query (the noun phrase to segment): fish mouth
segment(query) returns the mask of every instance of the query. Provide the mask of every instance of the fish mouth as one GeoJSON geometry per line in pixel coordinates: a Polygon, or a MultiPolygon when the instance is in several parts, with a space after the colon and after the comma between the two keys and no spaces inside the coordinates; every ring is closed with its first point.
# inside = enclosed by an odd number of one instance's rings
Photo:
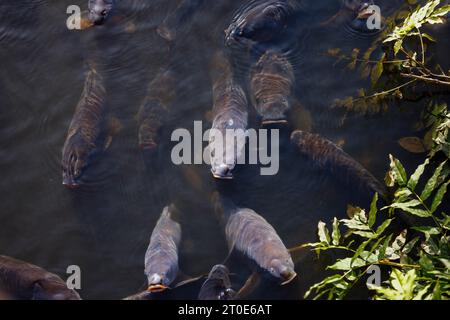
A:
{"type": "Polygon", "coordinates": [[[297,278],[298,274],[295,272],[290,272],[290,274],[283,278],[287,279],[285,280],[281,283],[281,286],[284,286],[290,283],[296,278],[297,278]]]}
{"type": "Polygon", "coordinates": [[[234,178],[232,172],[232,171],[227,165],[223,164],[221,164],[216,168],[212,168],[211,171],[212,174],[215,179],[222,180],[231,180],[234,178]]]}
{"type": "Polygon", "coordinates": [[[80,184],[74,181],[63,181],[63,186],[64,186],[69,189],[72,190],[79,189],[80,185],[80,184]]]}
{"type": "Polygon", "coordinates": [[[141,150],[148,151],[152,151],[156,149],[157,149],[158,145],[155,143],[149,142],[145,142],[147,143],[141,143],[139,146],[141,150]]]}
{"type": "Polygon", "coordinates": [[[263,127],[267,126],[276,125],[281,125],[285,126],[288,125],[288,121],[285,119],[269,119],[267,120],[263,120],[261,123],[263,127]]]}
{"type": "Polygon", "coordinates": [[[80,183],[78,182],[76,178],[64,175],[63,178],[62,184],[67,188],[72,190],[77,189],[80,187],[80,183]]]}
{"type": "Polygon", "coordinates": [[[375,12],[371,9],[371,5],[369,3],[365,3],[361,5],[358,12],[357,19],[362,20],[366,20],[370,18],[374,13],[375,12]]]}
{"type": "Polygon", "coordinates": [[[233,175],[229,174],[231,175],[222,175],[215,173],[212,170],[212,174],[215,179],[220,180],[232,180],[234,179],[233,175]]]}
{"type": "Polygon", "coordinates": [[[157,284],[153,285],[150,285],[147,290],[150,293],[159,293],[164,291],[168,289],[169,289],[169,287],[162,284],[157,284]]]}

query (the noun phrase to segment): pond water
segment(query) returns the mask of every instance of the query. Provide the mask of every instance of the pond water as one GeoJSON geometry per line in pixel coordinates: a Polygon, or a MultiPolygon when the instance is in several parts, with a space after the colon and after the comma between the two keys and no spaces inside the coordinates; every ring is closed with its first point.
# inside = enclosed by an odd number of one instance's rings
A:
{"type": "MultiPolygon", "coordinates": [[[[170,135],[175,128],[186,128],[192,131],[194,121],[201,120],[208,126],[208,112],[212,107],[211,83],[208,70],[208,58],[223,45],[224,32],[234,13],[246,0],[210,1],[181,32],[172,48],[156,32],[156,28],[177,3],[171,0],[120,0],[113,17],[104,25],[84,31],[71,31],[66,28],[67,6],[75,4],[86,9],[86,0],[2,0],[0,4],[0,182],[0,253],[34,263],[64,277],[68,265],[80,265],[82,272],[82,297],[86,299],[119,299],[136,292],[144,285],[143,260],[151,232],[164,206],[175,202],[182,214],[183,237],[180,252],[180,267],[187,276],[207,273],[213,265],[222,262],[228,255],[223,229],[212,209],[209,200],[212,191],[221,190],[241,206],[251,208],[266,218],[275,228],[288,247],[315,240],[318,220],[329,221],[334,217],[344,217],[348,202],[365,206],[368,200],[349,186],[341,184],[326,172],[316,169],[285,146],[281,149],[280,172],[274,176],[259,176],[259,166],[241,166],[233,181],[214,181],[207,165],[175,166],[170,159],[171,148],[170,135]],[[61,182],[61,152],[70,122],[84,85],[85,63],[92,54],[101,65],[107,88],[108,113],[119,120],[122,128],[106,151],[94,159],[87,169],[81,189],[73,190],[65,189],[61,182]],[[176,100],[171,107],[173,112],[162,133],[161,148],[157,155],[144,154],[138,147],[136,115],[149,83],[161,68],[166,67],[170,60],[170,66],[177,70],[176,100]]],[[[410,102],[391,106],[389,112],[380,115],[362,116],[331,108],[335,99],[354,95],[357,89],[370,84],[325,54],[328,49],[338,47],[350,53],[353,48],[366,48],[374,38],[353,35],[343,23],[321,28],[310,27],[330,18],[339,10],[340,1],[304,1],[308,13],[293,36],[290,57],[296,73],[295,92],[303,113],[291,117],[291,126],[309,130],[341,144],[345,150],[382,181],[388,166],[388,153],[395,154],[411,170],[422,159],[401,149],[397,142],[399,138],[415,135],[413,125],[418,118],[419,104],[410,102]]],[[[306,288],[321,277],[323,264],[310,253],[297,263],[298,281],[288,287],[280,288],[271,284],[264,284],[252,294],[252,298],[301,299],[306,288]]],[[[239,77],[245,78],[249,66],[237,57],[236,68],[239,77]]],[[[390,13],[401,1],[379,0],[380,7],[390,13]]],[[[446,60],[449,43],[445,40],[436,53],[446,60]]],[[[259,127],[252,109],[250,127],[259,127]]]]}

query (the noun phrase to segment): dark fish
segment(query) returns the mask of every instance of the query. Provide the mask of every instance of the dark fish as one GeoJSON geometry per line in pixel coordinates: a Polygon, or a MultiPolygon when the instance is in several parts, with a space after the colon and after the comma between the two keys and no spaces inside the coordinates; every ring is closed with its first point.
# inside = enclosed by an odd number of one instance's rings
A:
{"type": "Polygon", "coordinates": [[[290,283],[297,275],[294,269],[294,264],[290,254],[275,230],[264,218],[251,209],[237,207],[230,201],[217,195],[213,201],[217,212],[221,215],[226,223],[225,232],[230,254],[235,250],[248,258],[252,261],[262,270],[269,273],[271,277],[275,279],[283,285],[290,283]]]}
{"type": "Polygon", "coordinates": [[[349,185],[355,185],[360,189],[366,190],[373,193],[377,192],[381,196],[386,197],[387,192],[385,187],[367,170],[359,163],[334,143],[316,134],[300,131],[294,131],[291,136],[291,141],[302,154],[311,160],[314,165],[321,168],[330,170],[333,174],[349,185]]]}
{"type": "Polygon", "coordinates": [[[112,10],[114,9],[116,0],[89,0],[88,3],[88,19],[93,23],[97,25],[100,25],[104,23],[110,15],[112,10]]]}
{"type": "Polygon", "coordinates": [[[368,19],[373,16],[374,12],[371,7],[376,3],[372,0],[343,0],[341,8],[339,12],[331,18],[322,24],[322,26],[326,26],[332,24],[339,25],[343,23],[347,26],[352,33],[363,35],[370,35],[379,33],[384,27],[382,23],[379,29],[369,29],[368,24],[368,19]]]}
{"type": "Polygon", "coordinates": [[[89,157],[96,151],[99,138],[105,110],[106,93],[102,77],[95,69],[91,68],[87,76],[82,96],[76,108],[75,113],[69,128],[67,138],[64,145],[62,155],[63,184],[71,188],[79,186],[79,180],[88,164],[89,157]]]}
{"type": "Polygon", "coordinates": [[[242,42],[246,43],[247,41],[262,43],[269,42],[281,35],[289,25],[300,9],[300,1],[296,0],[255,0],[240,9],[233,19],[231,24],[225,32],[226,38],[226,43],[230,45],[236,42],[238,43],[242,42]]]}
{"type": "Polygon", "coordinates": [[[0,291],[6,292],[6,295],[21,300],[80,300],[80,297],[76,291],[68,289],[67,285],[60,277],[37,266],[6,256],[0,256],[0,291]]]}
{"type": "Polygon", "coordinates": [[[163,38],[169,41],[174,41],[177,36],[180,29],[188,23],[199,10],[203,5],[207,1],[203,0],[181,0],[176,9],[167,16],[161,25],[157,29],[158,34],[163,38]]]}
{"type": "Polygon", "coordinates": [[[181,228],[179,223],[173,220],[172,214],[175,208],[172,206],[164,209],[153,231],[145,257],[145,274],[148,280],[148,292],[155,292],[164,291],[170,287],[177,277],[179,271],[178,262],[178,248],[181,237],[181,228]]]}
{"type": "Polygon", "coordinates": [[[173,101],[175,97],[175,89],[176,79],[174,73],[169,70],[161,71],[150,84],[148,90],[147,95],[142,103],[138,113],[138,136],[140,148],[144,150],[155,150],[158,145],[158,140],[160,131],[169,112],[170,105],[173,101]]]}
{"type": "Polygon", "coordinates": [[[213,267],[206,280],[203,284],[198,297],[199,300],[232,300],[235,293],[231,287],[231,284],[229,276],[229,271],[227,267],[223,265],[217,265],[213,267]]]}
{"type": "Polygon", "coordinates": [[[250,87],[254,105],[258,113],[262,118],[262,124],[279,123],[286,123],[286,114],[291,108],[292,90],[295,79],[293,66],[286,57],[279,53],[272,51],[267,51],[259,60],[252,70],[250,87]]]}
{"type": "Polygon", "coordinates": [[[220,179],[229,179],[233,178],[232,170],[233,171],[239,159],[243,159],[245,150],[246,137],[245,136],[248,123],[247,100],[246,96],[241,86],[237,84],[233,78],[232,68],[230,63],[224,54],[220,52],[215,55],[213,59],[211,69],[212,69],[211,76],[213,83],[213,124],[209,139],[209,146],[211,153],[211,170],[214,177],[220,179]],[[236,135],[227,137],[227,132],[235,132],[236,135]]]}

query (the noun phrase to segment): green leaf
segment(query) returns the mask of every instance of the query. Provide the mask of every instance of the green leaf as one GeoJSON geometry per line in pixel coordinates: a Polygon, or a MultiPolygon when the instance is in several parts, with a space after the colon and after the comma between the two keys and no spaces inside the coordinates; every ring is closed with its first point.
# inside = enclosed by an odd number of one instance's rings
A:
{"type": "Polygon", "coordinates": [[[405,229],[395,238],[393,244],[391,245],[392,249],[396,252],[398,252],[405,246],[407,233],[407,229],[405,229]]]}
{"type": "Polygon", "coordinates": [[[440,187],[435,196],[433,200],[431,208],[431,212],[434,213],[442,202],[443,198],[447,191],[447,188],[450,183],[450,181],[446,183],[445,183],[440,187]]]}
{"type": "Polygon", "coordinates": [[[380,236],[387,228],[392,223],[393,219],[388,219],[386,220],[377,228],[376,233],[377,236],[380,236]]]}
{"type": "Polygon", "coordinates": [[[319,290],[327,285],[335,283],[343,280],[342,276],[338,274],[337,274],[326,278],[322,281],[310,287],[310,288],[305,294],[305,299],[309,297],[313,290],[319,290]]]}
{"type": "Polygon", "coordinates": [[[414,248],[420,239],[419,237],[416,237],[410,241],[405,245],[401,251],[401,252],[405,254],[409,254],[414,248]]]}
{"type": "Polygon", "coordinates": [[[433,290],[433,292],[432,299],[435,300],[441,300],[442,298],[440,286],[440,282],[438,281],[437,281],[435,286],[433,290]]]}
{"type": "Polygon", "coordinates": [[[383,56],[380,61],[379,60],[373,68],[372,67],[371,76],[371,80],[372,86],[375,86],[383,73],[384,67],[383,62],[385,54],[383,54],[383,56]]]}
{"type": "Polygon", "coordinates": [[[369,239],[373,238],[374,234],[372,231],[351,231],[352,234],[358,235],[364,238],[368,238],[369,239]]]}
{"type": "Polygon", "coordinates": [[[418,206],[422,204],[421,203],[419,200],[410,200],[410,201],[402,203],[397,203],[397,202],[390,205],[390,207],[396,209],[400,209],[404,210],[409,208],[413,208],[418,206]]]}
{"type": "Polygon", "coordinates": [[[341,234],[340,233],[339,224],[339,220],[336,218],[334,218],[333,224],[332,241],[333,245],[339,245],[340,241],[341,234]]]}
{"type": "Polygon", "coordinates": [[[450,260],[448,259],[443,258],[439,258],[439,261],[444,265],[446,269],[450,271],[450,260]]]}
{"type": "Polygon", "coordinates": [[[425,254],[421,253],[420,255],[419,264],[425,271],[431,271],[435,268],[433,263],[431,259],[425,254]]]}
{"type": "Polygon", "coordinates": [[[427,33],[422,33],[422,37],[427,39],[432,42],[436,42],[436,39],[429,34],[427,33]]]}
{"type": "Polygon", "coordinates": [[[420,197],[423,201],[427,200],[431,195],[434,190],[438,187],[438,184],[439,178],[446,162],[442,162],[435,171],[433,175],[428,181],[421,194],[420,197]]]}
{"type": "Polygon", "coordinates": [[[390,156],[390,169],[387,175],[391,178],[389,179],[391,185],[387,185],[390,186],[394,186],[394,183],[396,183],[401,187],[403,187],[407,185],[407,175],[405,170],[403,166],[400,161],[391,155],[390,156]]]}
{"type": "Polygon", "coordinates": [[[372,240],[373,239],[369,239],[365,241],[361,243],[361,244],[357,249],[354,255],[351,260],[351,265],[353,264],[356,259],[360,258],[361,253],[364,251],[367,246],[372,240]]]}
{"type": "Polygon", "coordinates": [[[377,211],[378,211],[377,205],[378,199],[378,193],[375,193],[375,194],[371,203],[369,215],[368,219],[368,223],[369,227],[372,227],[374,224],[376,220],[377,211]]]}
{"type": "Polygon", "coordinates": [[[404,208],[403,210],[408,213],[412,214],[412,215],[424,218],[428,218],[432,216],[432,215],[429,211],[420,209],[408,208],[404,208]]]}
{"type": "Polygon", "coordinates": [[[385,240],[382,247],[380,249],[378,253],[378,258],[379,260],[383,260],[385,258],[387,249],[389,245],[392,238],[392,234],[389,234],[387,238],[385,240]]]}
{"type": "Polygon", "coordinates": [[[425,226],[421,226],[419,227],[412,227],[412,229],[420,232],[423,233],[428,236],[433,235],[439,235],[440,233],[440,232],[439,228],[435,227],[425,226]]]}
{"type": "Polygon", "coordinates": [[[420,179],[423,174],[426,167],[429,163],[429,159],[427,158],[425,162],[417,168],[413,175],[410,178],[408,182],[408,188],[414,191],[420,179]]]}
{"type": "Polygon", "coordinates": [[[412,300],[415,286],[415,282],[417,275],[415,269],[413,269],[404,274],[398,269],[393,269],[391,275],[391,280],[390,280],[392,287],[398,291],[403,293],[403,300],[412,300]]]}
{"type": "Polygon", "coordinates": [[[324,222],[320,221],[318,225],[318,234],[320,242],[328,244],[330,244],[330,237],[329,232],[324,222]]]}
{"type": "Polygon", "coordinates": [[[416,287],[416,283],[417,275],[415,270],[413,269],[404,274],[399,270],[394,268],[391,273],[389,282],[390,286],[388,288],[370,285],[369,288],[371,290],[375,290],[379,296],[375,297],[381,299],[398,300],[410,300],[414,298],[414,292],[416,287]]]}
{"type": "Polygon", "coordinates": [[[435,256],[440,254],[440,250],[439,247],[431,237],[428,237],[423,243],[422,241],[421,247],[426,253],[432,256],[435,256]]]}
{"type": "Polygon", "coordinates": [[[423,300],[424,295],[428,292],[431,287],[431,284],[430,284],[426,286],[417,293],[413,298],[413,300],[423,300]]]}
{"type": "Polygon", "coordinates": [[[327,269],[333,270],[348,271],[355,268],[359,268],[366,265],[365,261],[359,258],[352,262],[353,258],[343,258],[345,259],[340,259],[335,263],[332,265],[327,267],[327,269]]]}
{"type": "Polygon", "coordinates": [[[394,54],[397,55],[400,50],[401,49],[403,44],[403,40],[401,39],[397,40],[396,41],[394,44],[394,54]]]}

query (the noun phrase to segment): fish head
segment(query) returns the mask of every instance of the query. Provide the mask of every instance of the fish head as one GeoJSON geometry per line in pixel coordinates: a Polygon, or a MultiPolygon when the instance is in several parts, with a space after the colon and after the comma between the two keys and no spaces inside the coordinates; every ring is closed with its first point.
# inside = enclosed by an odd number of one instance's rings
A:
{"type": "Polygon", "coordinates": [[[114,7],[114,0],[89,0],[88,6],[89,10],[89,16],[88,14],[89,20],[93,23],[97,25],[100,25],[104,23],[111,13],[114,7]]]}
{"type": "Polygon", "coordinates": [[[233,173],[232,173],[235,167],[235,165],[233,164],[229,164],[221,163],[219,164],[213,164],[211,170],[213,177],[220,180],[228,180],[233,179],[233,173]]]}
{"type": "Polygon", "coordinates": [[[294,267],[292,260],[293,259],[287,258],[289,259],[283,259],[275,258],[270,261],[268,270],[271,275],[275,278],[280,280],[281,281],[281,285],[285,285],[289,283],[294,279],[297,277],[297,273],[295,272],[294,267]]]}
{"type": "Polygon", "coordinates": [[[55,281],[49,280],[43,279],[45,280],[40,280],[35,283],[33,287],[33,294],[32,299],[35,300],[80,300],[81,298],[75,290],[71,290],[67,288],[67,286],[59,281],[55,281]]]}
{"type": "Polygon", "coordinates": [[[226,288],[225,290],[221,291],[218,298],[220,299],[218,300],[232,300],[236,295],[236,291],[231,288],[226,288]]]}
{"type": "Polygon", "coordinates": [[[287,124],[286,116],[286,112],[290,109],[289,99],[285,96],[281,94],[273,94],[275,95],[266,96],[256,99],[257,108],[258,112],[262,117],[262,122],[263,126],[274,124],[287,124]]]}
{"type": "Polygon", "coordinates": [[[250,10],[247,14],[243,16],[230,26],[226,31],[226,40],[227,44],[234,42],[240,42],[243,40],[249,40],[261,42],[270,40],[272,37],[277,35],[276,32],[280,30],[284,25],[284,11],[282,6],[278,4],[272,4],[262,8],[258,6],[250,10]]]}
{"type": "Polygon", "coordinates": [[[210,130],[209,141],[211,171],[214,178],[224,180],[233,179],[233,172],[239,159],[241,159],[245,150],[246,136],[247,132],[241,129],[236,129],[234,120],[230,119],[224,123],[222,120],[218,122],[222,122],[218,127],[210,130]]]}
{"type": "Polygon", "coordinates": [[[90,153],[93,147],[86,142],[77,134],[76,134],[67,140],[63,150],[62,161],[63,181],[63,185],[69,188],[75,188],[79,187],[79,181],[83,173],[87,166],[90,153]]]}
{"type": "Polygon", "coordinates": [[[155,293],[164,291],[168,289],[169,287],[169,283],[168,283],[166,275],[163,273],[154,273],[148,277],[148,287],[147,291],[151,293],[155,293]]]}
{"type": "Polygon", "coordinates": [[[366,20],[370,18],[374,13],[372,7],[374,4],[374,2],[372,1],[363,1],[357,9],[356,11],[357,17],[357,19],[364,20],[366,20]]]}
{"type": "Polygon", "coordinates": [[[210,272],[208,278],[213,279],[228,279],[229,275],[229,271],[227,267],[224,265],[215,265],[210,272]]]}

